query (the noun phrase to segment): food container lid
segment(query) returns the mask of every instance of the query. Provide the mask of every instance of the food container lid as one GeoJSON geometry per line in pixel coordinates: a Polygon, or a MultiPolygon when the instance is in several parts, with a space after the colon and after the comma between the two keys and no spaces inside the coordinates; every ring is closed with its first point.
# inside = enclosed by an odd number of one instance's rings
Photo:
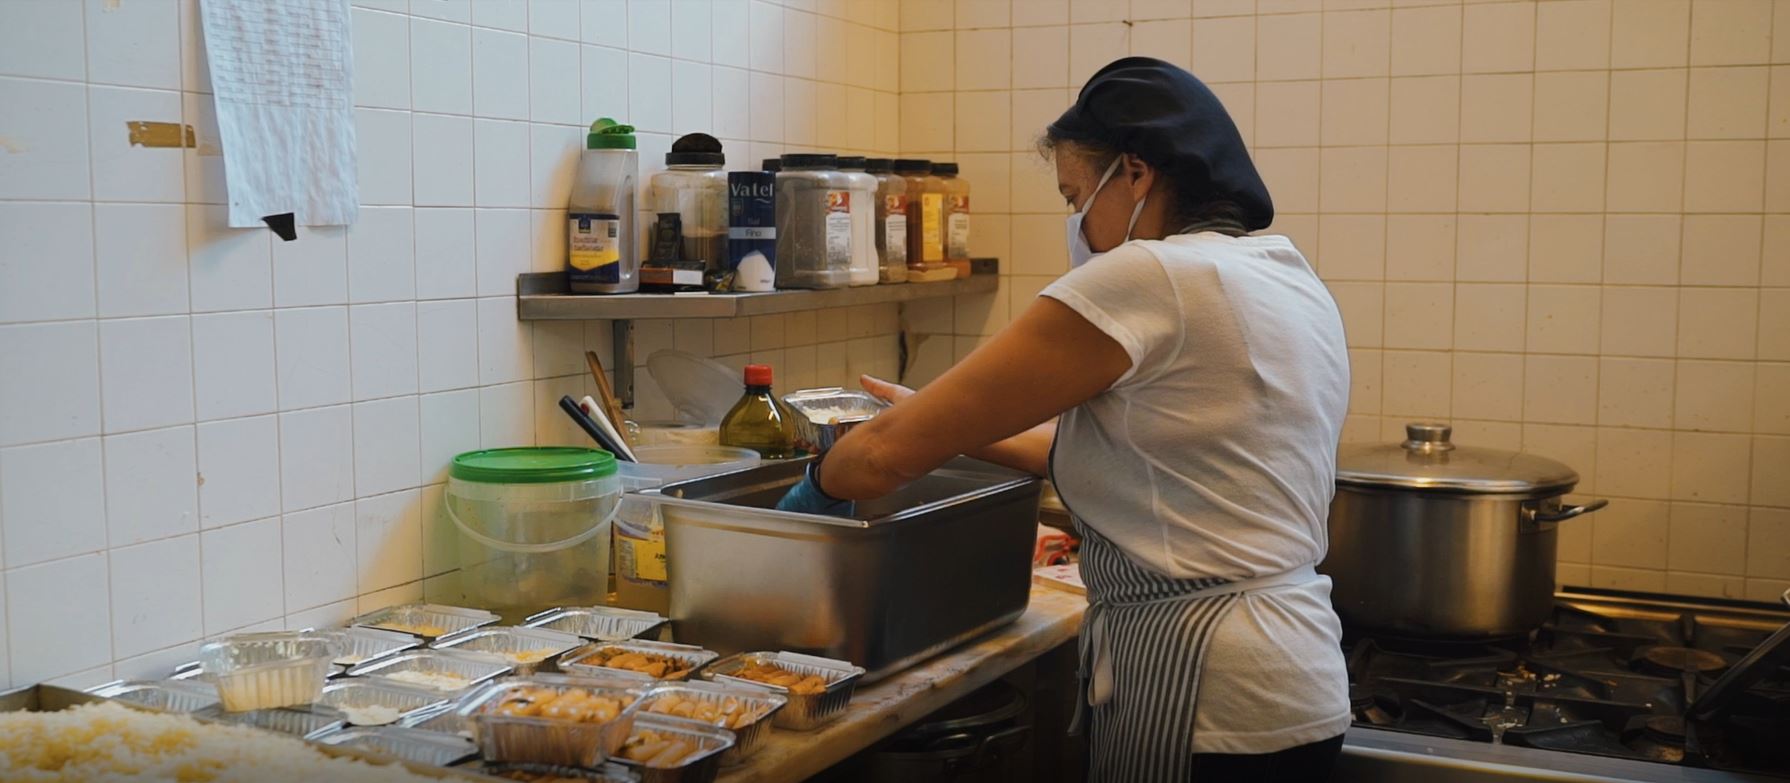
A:
{"type": "Polygon", "coordinates": [[[614,456],[607,451],[582,447],[512,447],[471,451],[457,455],[453,461],[450,474],[453,478],[480,483],[525,484],[583,481],[615,475],[618,471],[614,456]]]}
{"type": "Polygon", "coordinates": [[[837,165],[837,156],[833,154],[815,153],[787,153],[782,156],[781,160],[785,170],[798,168],[819,169],[831,169],[837,165]]]}
{"type": "Polygon", "coordinates": [[[701,165],[718,167],[724,165],[725,158],[721,142],[711,135],[702,133],[691,133],[683,135],[673,143],[670,151],[665,154],[665,164],[670,165],[701,165]]]}
{"type": "Polygon", "coordinates": [[[1342,486],[1387,489],[1425,490],[1467,494],[1514,494],[1553,495],[1571,491],[1580,476],[1568,466],[1546,457],[1499,449],[1456,445],[1451,441],[1452,427],[1438,423],[1411,423],[1406,425],[1407,440],[1398,444],[1345,445],[1338,450],[1337,483],[1342,486]]]}

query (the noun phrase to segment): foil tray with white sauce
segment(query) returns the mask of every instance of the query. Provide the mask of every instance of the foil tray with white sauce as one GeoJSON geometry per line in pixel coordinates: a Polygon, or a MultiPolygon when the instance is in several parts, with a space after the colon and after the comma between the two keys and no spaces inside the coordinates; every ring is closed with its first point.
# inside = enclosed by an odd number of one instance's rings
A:
{"type": "Polygon", "coordinates": [[[666,624],[666,618],[656,613],[610,607],[563,607],[540,612],[525,619],[522,626],[543,628],[573,634],[594,641],[619,641],[643,637],[666,624]]]}
{"type": "Polygon", "coordinates": [[[472,628],[496,624],[500,619],[498,615],[484,610],[425,603],[392,606],[367,613],[350,620],[350,625],[375,628],[410,634],[428,641],[472,628]]]}
{"type": "Polygon", "coordinates": [[[488,626],[458,632],[438,639],[430,645],[432,649],[445,650],[490,656],[503,661],[512,667],[516,675],[527,675],[556,669],[556,660],[563,654],[579,646],[583,640],[576,635],[538,628],[499,626],[488,626]]]}
{"type": "Polygon", "coordinates": [[[401,684],[440,691],[452,695],[464,694],[474,687],[512,672],[512,666],[490,657],[444,650],[411,650],[355,666],[347,671],[348,677],[368,677],[389,679],[401,684]]]}

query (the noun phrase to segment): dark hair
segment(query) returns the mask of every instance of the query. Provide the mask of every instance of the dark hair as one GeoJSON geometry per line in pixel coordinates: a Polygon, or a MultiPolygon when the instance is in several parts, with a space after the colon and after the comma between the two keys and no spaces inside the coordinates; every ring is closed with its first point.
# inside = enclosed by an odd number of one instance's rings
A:
{"type": "MultiPolygon", "coordinates": [[[[1156,167],[1158,174],[1167,179],[1173,200],[1169,214],[1169,225],[1176,231],[1195,226],[1235,236],[1247,235],[1245,210],[1238,204],[1229,200],[1213,199],[1204,190],[1172,178],[1160,167],[1156,167]]],[[[1121,153],[1116,148],[1095,141],[1055,138],[1048,132],[1037,139],[1036,146],[1041,156],[1048,160],[1053,159],[1062,143],[1072,144],[1087,157],[1097,170],[1103,170],[1121,153]]]]}

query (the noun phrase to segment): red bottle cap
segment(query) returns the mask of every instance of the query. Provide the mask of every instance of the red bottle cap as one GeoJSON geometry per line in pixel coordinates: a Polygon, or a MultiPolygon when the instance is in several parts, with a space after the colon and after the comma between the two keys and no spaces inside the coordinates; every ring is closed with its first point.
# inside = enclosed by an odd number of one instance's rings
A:
{"type": "Polygon", "coordinates": [[[773,382],[773,371],[769,365],[753,364],[745,366],[744,378],[746,386],[771,386],[773,382]]]}

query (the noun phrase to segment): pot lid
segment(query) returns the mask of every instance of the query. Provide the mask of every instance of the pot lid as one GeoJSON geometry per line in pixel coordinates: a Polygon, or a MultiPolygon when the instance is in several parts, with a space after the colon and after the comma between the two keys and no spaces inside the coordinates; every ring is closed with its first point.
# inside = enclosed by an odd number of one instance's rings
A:
{"type": "Polygon", "coordinates": [[[1343,445],[1338,453],[1337,482],[1341,486],[1426,490],[1482,494],[1562,494],[1578,483],[1578,474],[1566,465],[1546,457],[1498,449],[1456,445],[1450,441],[1452,427],[1438,423],[1407,423],[1407,439],[1402,444],[1343,445]]]}

